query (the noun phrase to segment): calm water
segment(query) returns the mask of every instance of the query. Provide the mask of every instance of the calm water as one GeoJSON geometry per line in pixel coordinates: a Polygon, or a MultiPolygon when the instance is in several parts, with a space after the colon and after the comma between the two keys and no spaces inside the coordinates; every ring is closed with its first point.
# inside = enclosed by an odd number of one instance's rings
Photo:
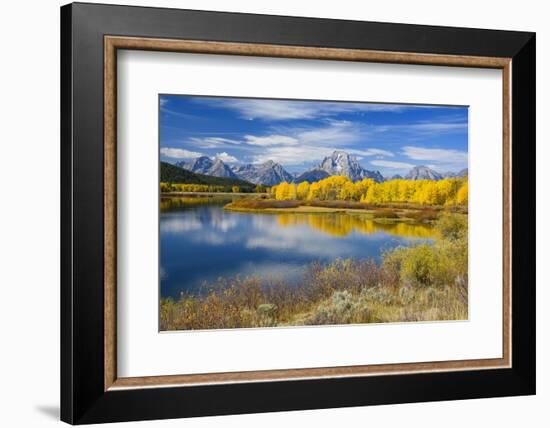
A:
{"type": "Polygon", "coordinates": [[[400,223],[387,225],[378,224],[359,215],[347,214],[272,214],[238,213],[223,210],[224,204],[231,202],[231,198],[198,198],[166,198],[161,200],[160,234],[161,296],[179,297],[180,291],[196,293],[203,282],[211,283],[222,277],[245,276],[260,276],[274,280],[283,279],[292,284],[299,284],[304,267],[314,261],[329,262],[337,258],[380,258],[381,251],[401,245],[409,245],[418,239],[427,240],[433,235],[430,226],[400,223]]]}

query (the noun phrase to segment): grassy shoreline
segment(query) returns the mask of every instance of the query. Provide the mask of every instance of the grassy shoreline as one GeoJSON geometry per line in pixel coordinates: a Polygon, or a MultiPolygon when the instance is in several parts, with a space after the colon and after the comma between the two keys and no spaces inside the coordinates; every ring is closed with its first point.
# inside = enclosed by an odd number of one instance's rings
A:
{"type": "Polygon", "coordinates": [[[231,203],[224,206],[224,209],[229,211],[244,212],[268,214],[295,213],[316,214],[331,213],[349,213],[372,214],[374,211],[370,211],[358,209],[346,209],[322,207],[310,206],[301,206],[289,208],[249,208],[236,206],[231,203]]]}
{"type": "Polygon", "coordinates": [[[277,214],[287,213],[300,214],[329,214],[340,213],[354,215],[362,215],[375,221],[388,223],[403,222],[419,222],[424,223],[436,221],[440,216],[449,213],[466,214],[465,209],[460,207],[418,206],[411,204],[385,204],[377,205],[345,201],[310,201],[292,200],[280,201],[272,199],[241,199],[224,205],[224,210],[246,213],[277,214]]]}
{"type": "Polygon", "coordinates": [[[160,303],[160,316],[161,330],[176,330],[320,325],[447,320],[464,320],[468,318],[468,268],[467,219],[463,216],[445,214],[436,223],[438,237],[432,245],[423,243],[409,247],[398,247],[383,254],[380,264],[370,259],[339,259],[327,264],[314,263],[306,267],[301,287],[295,287],[278,280],[269,280],[254,276],[246,277],[220,278],[216,283],[204,285],[204,294],[196,295],[182,294],[179,300],[164,297],[160,303]]]}

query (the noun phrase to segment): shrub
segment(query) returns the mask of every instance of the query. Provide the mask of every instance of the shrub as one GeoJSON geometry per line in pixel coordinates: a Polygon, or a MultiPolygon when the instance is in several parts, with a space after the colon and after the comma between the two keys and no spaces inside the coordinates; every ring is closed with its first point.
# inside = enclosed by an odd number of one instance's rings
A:
{"type": "Polygon", "coordinates": [[[389,287],[380,286],[376,286],[371,288],[362,290],[360,297],[360,299],[364,300],[368,302],[374,302],[378,304],[387,305],[392,305],[397,303],[396,296],[389,287]]]}
{"type": "Polygon", "coordinates": [[[404,252],[401,268],[401,279],[406,283],[412,283],[413,285],[428,286],[434,284],[434,274],[437,269],[437,261],[433,247],[427,244],[422,244],[411,248],[407,248],[404,252]]]}
{"type": "Polygon", "coordinates": [[[358,322],[361,318],[366,317],[367,313],[366,305],[362,305],[360,301],[356,300],[349,291],[335,291],[331,298],[322,302],[304,321],[304,325],[314,325],[347,324],[353,322],[358,322]]]}
{"type": "Polygon", "coordinates": [[[448,214],[441,216],[435,225],[436,231],[440,234],[443,239],[447,239],[454,240],[460,239],[467,238],[468,224],[468,217],[463,215],[457,214],[448,214]]]}
{"type": "Polygon", "coordinates": [[[403,305],[409,305],[414,302],[414,301],[416,294],[413,288],[411,287],[401,287],[399,290],[399,298],[400,298],[403,305]]]}
{"type": "Polygon", "coordinates": [[[402,247],[383,253],[382,260],[381,281],[385,284],[396,284],[427,287],[460,286],[463,290],[463,294],[468,293],[464,290],[468,277],[468,254],[467,231],[467,217],[457,214],[445,214],[437,221],[436,228],[441,239],[436,239],[432,245],[425,243],[411,247],[402,247]]]}
{"type": "Polygon", "coordinates": [[[395,248],[395,249],[388,251],[383,252],[382,256],[381,273],[381,283],[386,286],[398,286],[400,283],[402,264],[403,259],[406,248],[395,248]]]}
{"type": "Polygon", "coordinates": [[[277,325],[277,319],[276,317],[277,307],[275,304],[265,303],[259,305],[257,309],[257,316],[258,318],[257,325],[263,327],[268,327],[277,325]]]}

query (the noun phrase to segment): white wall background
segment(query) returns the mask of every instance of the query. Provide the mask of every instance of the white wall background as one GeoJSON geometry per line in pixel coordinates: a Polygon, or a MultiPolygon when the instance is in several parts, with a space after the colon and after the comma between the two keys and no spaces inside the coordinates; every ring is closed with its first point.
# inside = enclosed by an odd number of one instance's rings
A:
{"type": "MultiPolygon", "coordinates": [[[[56,0],[28,0],[24,2],[4,2],[0,16],[1,48],[0,87],[0,184],[2,200],[0,212],[0,350],[0,422],[5,427],[39,427],[59,425],[59,69],[59,7],[63,2],[56,0]]],[[[545,183],[550,183],[550,158],[548,118],[550,114],[549,97],[549,74],[550,30],[545,2],[530,0],[519,1],[497,0],[482,2],[475,0],[448,3],[432,0],[377,2],[361,2],[354,0],[324,1],[268,0],[260,2],[249,0],[149,0],[123,2],[128,4],[304,16],[533,31],[537,31],[537,99],[538,251],[538,316],[538,394],[534,397],[507,398],[355,408],[148,422],[140,426],[231,427],[329,426],[424,427],[461,427],[491,425],[499,428],[522,426],[547,426],[550,417],[545,409],[550,403],[549,333],[550,316],[543,303],[550,299],[547,285],[550,281],[550,252],[542,246],[550,236],[549,223],[542,221],[550,209],[545,183]]],[[[135,423],[124,426],[139,426],[135,423]]]]}

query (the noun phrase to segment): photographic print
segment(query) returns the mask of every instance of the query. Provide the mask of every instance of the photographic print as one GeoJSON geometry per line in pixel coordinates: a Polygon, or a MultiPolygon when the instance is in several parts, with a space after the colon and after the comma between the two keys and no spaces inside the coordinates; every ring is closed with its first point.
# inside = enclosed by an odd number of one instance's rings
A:
{"type": "Polygon", "coordinates": [[[160,331],[309,326],[400,322],[468,320],[468,107],[360,102],[242,98],[163,94],[159,95],[160,207],[159,295],[160,331]]]}

